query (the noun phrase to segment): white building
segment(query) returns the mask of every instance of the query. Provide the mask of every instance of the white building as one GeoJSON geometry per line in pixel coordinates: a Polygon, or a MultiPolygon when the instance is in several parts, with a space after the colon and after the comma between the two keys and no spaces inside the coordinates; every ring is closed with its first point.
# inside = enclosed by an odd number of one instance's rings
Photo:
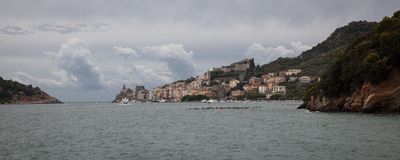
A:
{"type": "Polygon", "coordinates": [[[268,91],[268,87],[264,85],[262,85],[258,87],[259,94],[260,93],[264,93],[262,94],[266,93],[267,89],[268,91]]]}
{"type": "Polygon", "coordinates": [[[299,82],[302,83],[310,83],[311,82],[311,78],[308,76],[303,76],[299,78],[299,82]]]}
{"type": "Polygon", "coordinates": [[[203,84],[203,80],[201,79],[197,79],[193,81],[190,83],[190,86],[195,89],[201,88],[203,84]]]}
{"type": "Polygon", "coordinates": [[[240,81],[235,79],[233,79],[229,81],[230,88],[234,88],[238,86],[236,85],[241,82],[240,81]]]}
{"type": "Polygon", "coordinates": [[[286,86],[274,86],[272,92],[274,94],[281,94],[285,95],[286,93],[286,86]]]}

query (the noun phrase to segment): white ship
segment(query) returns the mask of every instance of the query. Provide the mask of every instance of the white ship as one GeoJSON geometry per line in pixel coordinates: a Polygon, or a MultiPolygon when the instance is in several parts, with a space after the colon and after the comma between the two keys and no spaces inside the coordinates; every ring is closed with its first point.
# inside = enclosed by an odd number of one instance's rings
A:
{"type": "Polygon", "coordinates": [[[129,100],[129,99],[125,97],[121,100],[121,104],[128,104],[129,100]]]}

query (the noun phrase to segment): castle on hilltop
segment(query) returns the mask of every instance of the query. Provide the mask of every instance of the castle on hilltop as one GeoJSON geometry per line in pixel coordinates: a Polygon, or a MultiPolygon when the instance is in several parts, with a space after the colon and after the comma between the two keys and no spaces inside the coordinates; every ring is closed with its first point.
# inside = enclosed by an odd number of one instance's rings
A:
{"type": "Polygon", "coordinates": [[[214,80],[221,81],[219,82],[225,81],[229,81],[235,79],[239,80],[240,81],[245,81],[247,73],[247,72],[255,67],[254,60],[253,58],[249,59],[245,59],[238,62],[233,63],[229,65],[210,69],[206,72],[204,74],[205,79],[207,79],[208,83],[209,83],[214,80]]]}

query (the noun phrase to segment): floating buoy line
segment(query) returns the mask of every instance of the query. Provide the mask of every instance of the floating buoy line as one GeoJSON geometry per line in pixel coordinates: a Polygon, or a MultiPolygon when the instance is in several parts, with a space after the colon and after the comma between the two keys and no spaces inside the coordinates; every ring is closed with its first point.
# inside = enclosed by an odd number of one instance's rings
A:
{"type": "Polygon", "coordinates": [[[251,107],[243,106],[241,107],[192,107],[187,109],[190,110],[204,110],[202,111],[207,110],[241,110],[254,109],[261,108],[261,106],[255,106],[251,107]]]}

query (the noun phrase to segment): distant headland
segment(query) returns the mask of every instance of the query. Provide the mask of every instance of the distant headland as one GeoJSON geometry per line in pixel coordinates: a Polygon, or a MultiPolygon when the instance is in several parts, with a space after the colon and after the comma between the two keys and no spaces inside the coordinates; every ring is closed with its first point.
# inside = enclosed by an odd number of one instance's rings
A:
{"type": "Polygon", "coordinates": [[[62,102],[56,98],[49,95],[38,87],[34,87],[31,85],[27,85],[11,80],[6,80],[1,77],[0,78],[0,104],[45,104],[64,103],[62,102]]]}

